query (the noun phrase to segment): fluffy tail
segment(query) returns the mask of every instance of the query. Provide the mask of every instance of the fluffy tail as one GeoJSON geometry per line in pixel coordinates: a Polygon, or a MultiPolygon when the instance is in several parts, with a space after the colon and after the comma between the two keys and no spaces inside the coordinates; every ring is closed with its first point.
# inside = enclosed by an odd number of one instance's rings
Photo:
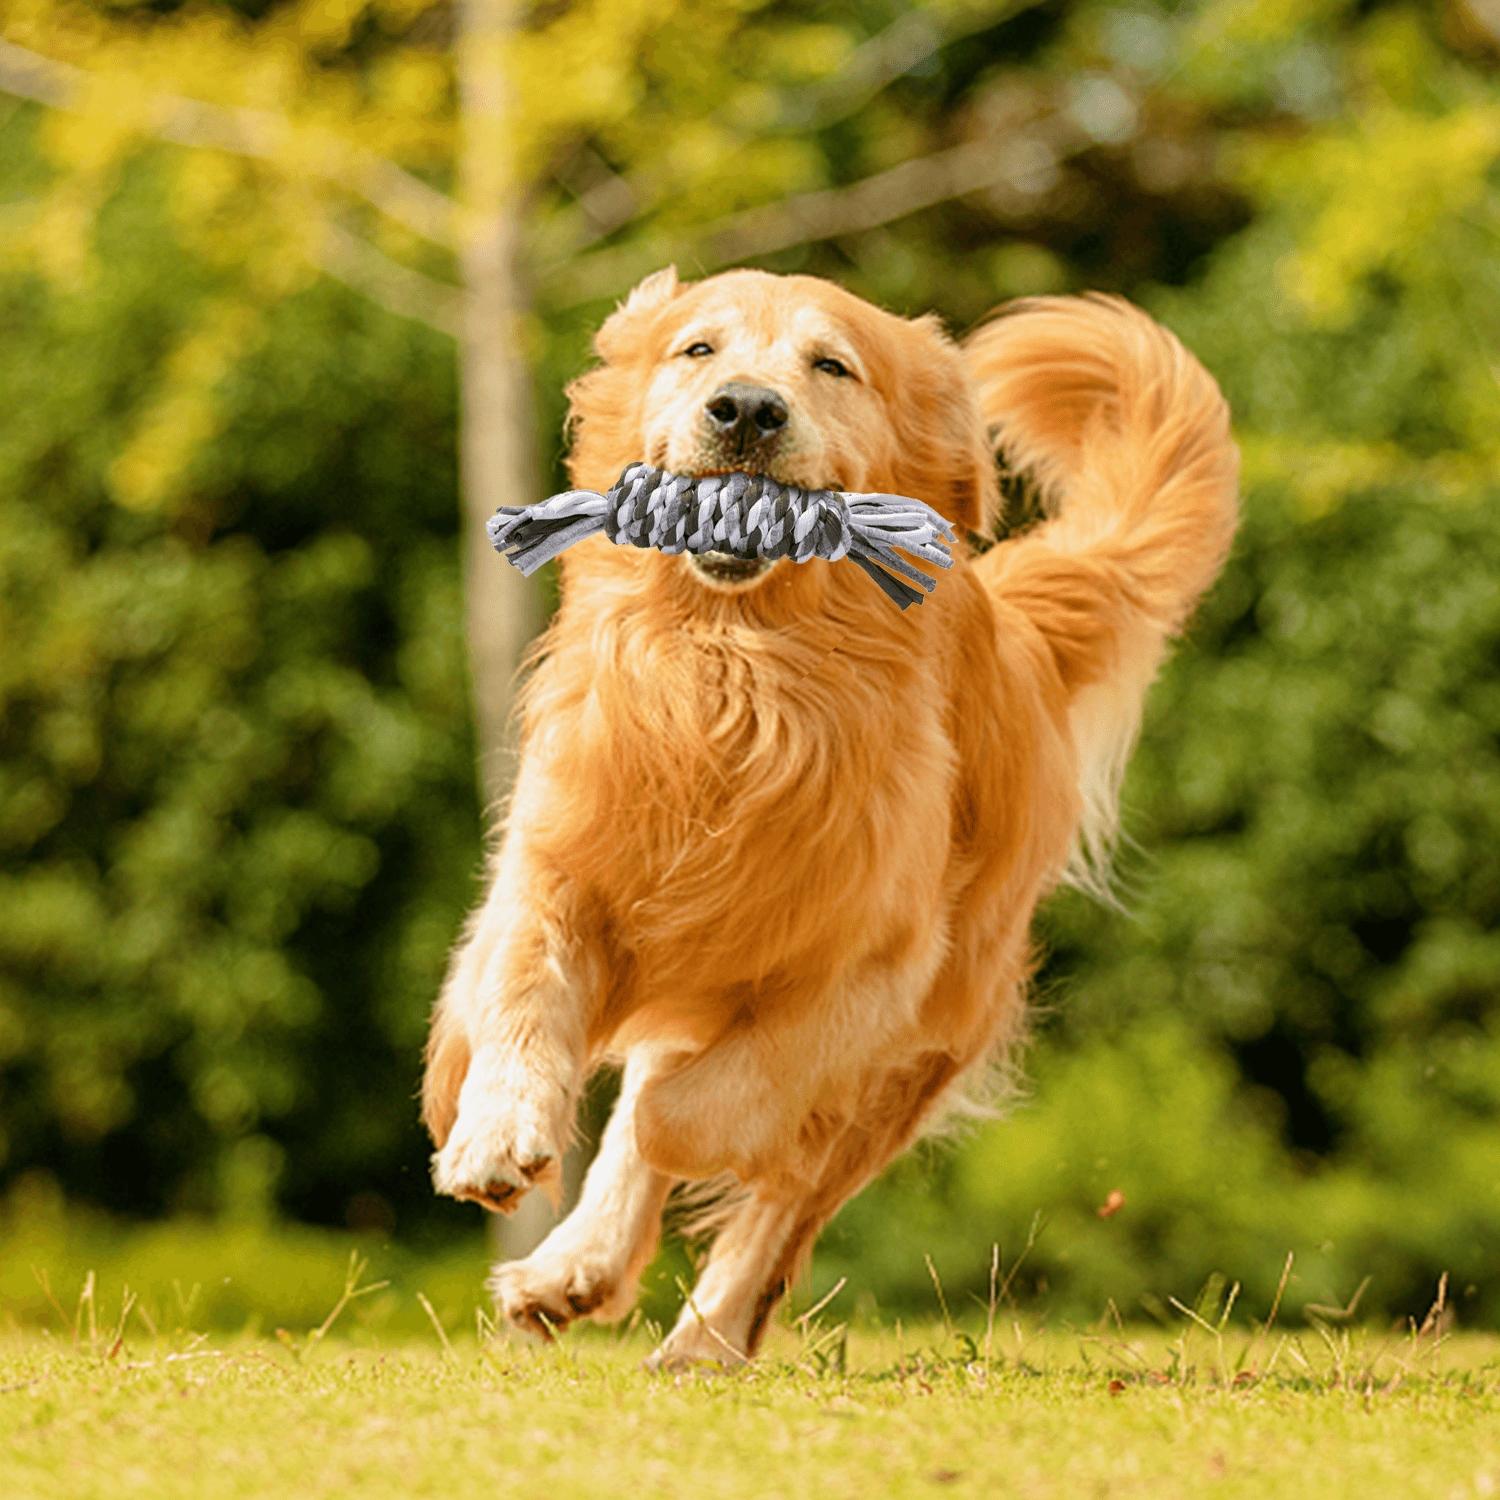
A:
{"type": "Polygon", "coordinates": [[[1180,629],[1224,562],[1235,526],[1238,460],[1225,403],[1213,379],[1167,330],[1119,298],[1095,296],[1024,301],[975,332],[964,349],[985,416],[1007,465],[1038,483],[1048,518],[1040,527],[981,556],[978,566],[998,600],[1024,613],[1045,640],[1067,689],[1084,806],[1078,849],[1068,874],[1075,883],[1102,890],[1118,825],[1118,788],[1138,730],[1144,696],[1170,637],[1180,629]]]}

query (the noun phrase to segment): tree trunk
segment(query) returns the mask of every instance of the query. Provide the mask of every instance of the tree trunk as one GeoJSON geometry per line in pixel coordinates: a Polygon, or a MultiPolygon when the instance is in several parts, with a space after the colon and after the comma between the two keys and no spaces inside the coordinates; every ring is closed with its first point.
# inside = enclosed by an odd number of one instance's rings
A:
{"type": "MultiPolygon", "coordinates": [[[[460,346],[462,535],[467,641],[481,785],[488,818],[496,817],[509,791],[516,759],[511,713],[514,679],[523,650],[544,622],[539,590],[493,552],[484,522],[501,503],[526,503],[538,495],[534,405],[524,350],[525,297],[520,252],[521,185],[516,178],[508,43],[517,12],[516,0],[463,0],[458,12],[457,54],[462,123],[458,174],[461,272],[465,289],[460,346]]],[[[503,1259],[526,1254],[544,1234],[552,1219],[547,1203],[533,1192],[512,1218],[494,1218],[496,1246],[503,1259]]]]}
{"type": "Polygon", "coordinates": [[[491,816],[509,790],[515,753],[509,719],[514,675],[523,650],[543,621],[537,589],[494,554],[484,524],[501,503],[526,503],[535,496],[538,479],[530,373],[523,354],[525,299],[520,262],[520,188],[514,177],[507,44],[515,10],[514,0],[463,0],[458,51],[462,120],[459,166],[460,263],[465,292],[460,345],[461,439],[466,627],[483,790],[491,816]]]}

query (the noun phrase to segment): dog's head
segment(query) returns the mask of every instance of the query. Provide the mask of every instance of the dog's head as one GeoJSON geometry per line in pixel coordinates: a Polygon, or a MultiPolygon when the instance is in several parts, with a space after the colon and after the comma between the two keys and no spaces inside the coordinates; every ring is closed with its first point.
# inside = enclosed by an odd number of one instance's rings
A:
{"type": "MultiPolygon", "coordinates": [[[[628,463],[640,459],[675,472],[697,475],[744,470],[808,488],[891,492],[923,499],[961,526],[982,527],[995,501],[994,466],[973,391],[958,352],[934,318],[902,320],[821,279],[737,270],[687,285],[668,268],[641,283],[600,329],[595,344],[601,363],[574,383],[569,392],[575,440],[571,464],[575,484],[606,489],[628,463]]],[[[761,580],[771,565],[712,554],[683,562],[700,583],[721,589],[743,589],[761,580]]]]}

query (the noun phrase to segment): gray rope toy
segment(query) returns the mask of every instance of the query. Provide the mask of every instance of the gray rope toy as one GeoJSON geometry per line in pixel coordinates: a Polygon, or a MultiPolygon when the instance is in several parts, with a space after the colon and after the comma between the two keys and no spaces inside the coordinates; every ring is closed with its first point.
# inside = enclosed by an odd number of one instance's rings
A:
{"type": "Polygon", "coordinates": [[[486,525],[494,548],[528,576],[578,541],[600,532],[615,544],[657,548],[665,553],[725,553],[741,559],[839,560],[850,556],[902,610],[920,601],[937,583],[897,553],[896,547],[934,568],[949,569],[954,532],[947,520],[925,502],[902,496],[805,489],[770,478],[739,473],[692,478],[635,462],[606,493],[572,489],[530,506],[502,506],[486,525]]]}

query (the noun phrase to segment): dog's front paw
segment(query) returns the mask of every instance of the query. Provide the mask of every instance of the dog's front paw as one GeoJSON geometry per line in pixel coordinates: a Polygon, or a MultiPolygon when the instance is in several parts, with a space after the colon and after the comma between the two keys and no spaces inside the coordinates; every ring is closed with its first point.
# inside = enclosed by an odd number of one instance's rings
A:
{"type": "Polygon", "coordinates": [[[558,1178],[560,1149],[552,1138],[531,1128],[516,1128],[508,1119],[493,1117],[478,1121],[468,1130],[462,1115],[447,1143],[433,1158],[433,1183],[438,1192],[461,1200],[472,1201],[492,1211],[510,1213],[533,1186],[554,1191],[558,1178]]]}
{"type": "Polygon", "coordinates": [[[567,1132],[569,1101],[565,1091],[509,1063],[479,1055],[474,1059],[460,1095],[457,1118],[445,1144],[433,1157],[433,1182],[439,1193],[480,1204],[491,1211],[511,1213],[529,1189],[539,1187],[556,1201],[561,1184],[561,1160],[567,1132]]]}
{"type": "Polygon", "coordinates": [[[633,1300],[634,1287],[625,1285],[626,1279],[614,1256],[598,1252],[551,1250],[545,1243],[527,1259],[497,1265],[488,1285],[499,1309],[514,1327],[548,1339],[577,1318],[593,1316],[608,1320],[619,1315],[633,1300]]]}

